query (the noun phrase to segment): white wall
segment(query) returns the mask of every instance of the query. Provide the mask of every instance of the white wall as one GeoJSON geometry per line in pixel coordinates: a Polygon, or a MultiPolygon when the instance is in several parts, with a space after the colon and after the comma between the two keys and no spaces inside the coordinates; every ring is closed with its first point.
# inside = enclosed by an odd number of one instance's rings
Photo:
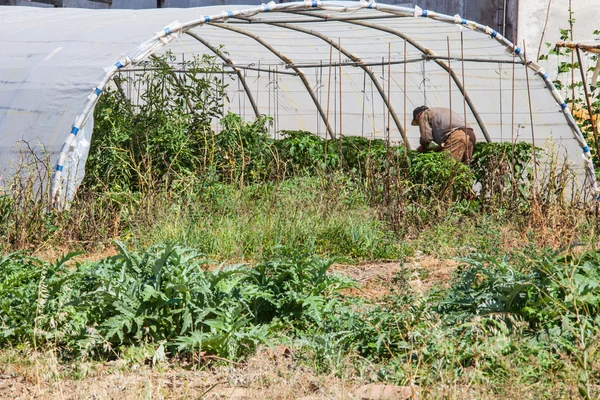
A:
{"type": "MultiPolygon", "coordinates": [[[[524,40],[527,48],[528,58],[536,59],[541,40],[541,54],[548,54],[549,48],[543,43],[548,42],[553,44],[560,40],[560,29],[569,29],[568,14],[569,0],[520,0],[518,18],[518,43],[522,48],[524,40]],[[547,28],[542,40],[542,33],[546,18],[549,1],[551,1],[547,28]]],[[[590,40],[595,38],[593,34],[594,30],[600,30],[600,0],[572,0],[575,23],[573,30],[574,34],[574,40],[590,40]]],[[[550,60],[540,62],[552,77],[556,77],[557,60],[555,56],[550,56],[550,60]]],[[[564,58],[560,61],[571,61],[564,58]]]]}

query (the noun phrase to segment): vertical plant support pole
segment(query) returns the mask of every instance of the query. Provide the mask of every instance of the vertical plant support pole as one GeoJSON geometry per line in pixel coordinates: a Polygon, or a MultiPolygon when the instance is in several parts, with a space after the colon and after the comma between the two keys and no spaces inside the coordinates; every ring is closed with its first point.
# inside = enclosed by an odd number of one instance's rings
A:
{"type": "MultiPolygon", "coordinates": [[[[384,143],[385,141],[387,129],[386,131],[385,107],[385,104],[382,104],[382,113],[381,113],[383,125],[383,130],[382,132],[384,143]]],[[[385,58],[383,55],[381,58],[381,65],[380,63],[381,69],[381,78],[384,83],[384,93],[385,91],[385,58]]]]}
{"type": "MultiPolygon", "coordinates": [[[[341,56],[342,54],[341,50],[338,50],[339,60],[339,99],[340,103],[339,108],[339,119],[340,123],[339,138],[339,149],[340,159],[339,163],[340,171],[342,170],[343,154],[343,135],[342,122],[343,118],[342,103],[342,94],[343,96],[342,87],[342,60],[341,56]]],[[[341,40],[342,39],[338,38],[338,49],[341,49],[341,40]]]]}
{"type": "MultiPolygon", "coordinates": [[[[391,181],[390,176],[391,155],[390,148],[390,138],[391,134],[390,123],[390,109],[388,106],[387,121],[387,129],[386,152],[386,158],[387,162],[386,171],[386,188],[388,200],[391,202],[391,197],[389,194],[391,193],[390,186],[391,181]]],[[[388,75],[387,98],[391,99],[390,95],[391,93],[391,42],[388,42],[388,75]]]]}
{"type": "MultiPolygon", "coordinates": [[[[363,65],[363,60],[347,50],[343,48],[338,47],[338,44],[327,36],[316,31],[287,23],[268,23],[271,25],[307,34],[318,38],[325,41],[331,45],[333,45],[335,49],[341,51],[344,56],[348,58],[353,62],[357,63],[357,66],[362,69],[375,85],[375,87],[381,96],[385,106],[386,107],[390,108],[391,116],[395,123],[399,132],[401,132],[403,138],[405,135],[405,127],[403,127],[393,107],[375,75],[370,67],[363,65]]],[[[366,76],[364,76],[364,82],[363,86],[365,86],[366,80],[366,76]]],[[[407,148],[411,148],[409,144],[407,148]]]]}
{"type": "MultiPolygon", "coordinates": [[[[575,89],[575,83],[574,78],[575,80],[574,61],[574,55],[572,50],[571,53],[571,76],[572,94],[571,111],[571,115],[574,111],[575,89]]],[[[569,8],[568,13],[569,11],[570,40],[573,41],[573,25],[574,20],[573,19],[573,7],[572,0],[569,0],[569,8]]]]}
{"type": "Polygon", "coordinates": [[[589,117],[594,138],[596,147],[596,153],[597,155],[599,150],[597,132],[593,111],[591,106],[590,97],[587,84],[585,73],[582,62],[581,51],[578,46],[576,49],[579,65],[580,72],[583,85],[589,117]]]}
{"type": "MultiPolygon", "coordinates": [[[[332,63],[332,59],[333,45],[330,45],[329,65],[328,78],[327,98],[326,117],[326,125],[329,125],[330,97],[331,91],[331,83],[332,63]]],[[[327,161],[328,141],[328,136],[329,135],[325,134],[324,160],[326,166],[327,161]]]]}
{"type": "MultiPolygon", "coordinates": [[[[462,29],[461,31],[461,52],[462,82],[463,88],[466,93],[465,72],[464,49],[464,37],[462,29]]],[[[467,109],[465,96],[463,96],[463,119],[466,129],[467,121],[467,112],[466,107],[467,109]]],[[[465,128],[465,139],[468,141],[467,133],[465,128]]]]}
{"type": "Polygon", "coordinates": [[[528,66],[526,46],[526,42],[524,40],[523,44],[524,60],[527,85],[528,99],[531,129],[533,150],[534,168],[534,190],[537,190],[538,177],[537,166],[536,147],[535,143],[534,126],[532,109],[532,105],[530,85],[528,69],[527,64],[528,66]]]}
{"type": "MultiPolygon", "coordinates": [[[[224,24],[210,23],[210,26],[238,33],[239,34],[244,35],[252,39],[261,45],[271,53],[286,64],[289,65],[301,81],[306,90],[319,113],[319,114],[326,125],[327,130],[330,134],[334,133],[332,129],[326,122],[325,112],[322,108],[308,80],[303,72],[294,65],[293,61],[282,53],[260,36],[252,32],[246,30],[231,26],[231,24],[224,24]]],[[[277,122],[276,131],[278,131],[279,124],[277,122]]],[[[210,16],[208,21],[205,22],[210,22],[210,16]]],[[[277,118],[278,120],[279,113],[278,112],[277,118]]]]}
{"type": "Polygon", "coordinates": [[[511,156],[511,182],[513,186],[511,192],[511,209],[514,209],[514,198],[516,186],[515,171],[515,106],[515,79],[516,67],[515,60],[516,56],[513,51],[512,77],[511,110],[511,149],[512,147],[511,156]]]}
{"type": "Polygon", "coordinates": [[[450,120],[450,126],[452,130],[452,76],[450,71],[452,71],[451,66],[451,62],[450,57],[451,59],[450,50],[450,45],[449,36],[447,36],[447,43],[448,67],[448,71],[449,93],[449,98],[450,120]]]}
{"type": "Polygon", "coordinates": [[[363,84],[362,95],[363,93],[362,102],[361,123],[361,137],[364,138],[364,130],[365,112],[365,108],[366,88],[366,72],[363,71],[363,84]]]}
{"type": "MultiPolygon", "coordinates": [[[[387,95],[388,99],[390,99],[391,89],[391,44],[392,43],[388,42],[388,86],[387,95]]],[[[389,154],[390,144],[390,138],[391,132],[390,127],[391,119],[391,115],[389,107],[387,109],[387,150],[389,154]]]]}
{"type": "Polygon", "coordinates": [[[403,57],[404,61],[403,68],[403,90],[404,94],[403,111],[404,112],[403,119],[403,125],[405,128],[404,136],[403,138],[405,146],[404,155],[405,153],[405,159],[409,158],[407,152],[408,148],[408,144],[406,131],[407,127],[407,68],[407,62],[406,64],[407,56],[407,42],[408,41],[404,40],[404,52],[403,57]]]}
{"type": "MultiPolygon", "coordinates": [[[[462,84],[465,91],[466,91],[465,75],[464,46],[464,38],[463,31],[461,31],[461,57],[462,79],[462,84]]],[[[463,97],[463,114],[465,125],[467,122],[467,111],[466,100],[464,96],[463,97]]]]}
{"type": "Polygon", "coordinates": [[[500,63],[498,64],[499,76],[499,101],[500,107],[499,105],[500,119],[500,135],[501,143],[503,140],[503,118],[504,120],[503,113],[503,88],[502,83],[503,77],[502,64],[500,63]]]}

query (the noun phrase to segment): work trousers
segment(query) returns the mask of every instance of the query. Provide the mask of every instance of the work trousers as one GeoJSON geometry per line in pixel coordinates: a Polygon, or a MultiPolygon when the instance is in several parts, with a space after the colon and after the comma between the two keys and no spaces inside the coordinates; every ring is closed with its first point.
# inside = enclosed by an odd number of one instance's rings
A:
{"type": "Polygon", "coordinates": [[[449,150],[452,157],[456,160],[464,164],[469,165],[472,158],[475,142],[476,144],[476,138],[472,129],[468,128],[457,129],[450,133],[442,145],[445,150],[449,150]]]}

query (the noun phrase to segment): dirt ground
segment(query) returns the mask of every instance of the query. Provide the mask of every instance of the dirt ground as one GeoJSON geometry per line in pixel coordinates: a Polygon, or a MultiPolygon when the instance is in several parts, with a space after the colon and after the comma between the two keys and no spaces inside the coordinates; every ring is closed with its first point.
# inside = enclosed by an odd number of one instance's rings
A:
{"type": "Polygon", "coordinates": [[[95,366],[93,371],[88,371],[89,376],[80,379],[58,378],[60,366],[51,362],[51,357],[40,358],[26,366],[0,364],[0,399],[126,399],[197,399],[218,400],[225,399],[248,400],[252,399],[279,400],[289,399],[308,400],[347,400],[358,399],[399,400],[415,398],[419,391],[413,387],[400,387],[382,384],[367,384],[330,375],[317,376],[295,362],[293,356],[284,345],[274,348],[264,349],[245,363],[213,368],[200,371],[174,365],[126,367],[123,360],[95,366]]]}
{"type": "Polygon", "coordinates": [[[419,255],[403,263],[397,262],[364,263],[355,265],[334,265],[331,271],[347,275],[359,283],[359,288],[353,290],[348,293],[371,300],[375,300],[391,293],[404,279],[416,293],[424,294],[435,284],[442,287],[446,286],[458,264],[455,260],[442,260],[426,255],[419,255]]]}
{"type": "MultiPolygon", "coordinates": [[[[80,364],[78,375],[67,379],[64,369],[51,355],[34,355],[25,362],[10,363],[5,360],[0,362],[0,399],[218,399],[292,399],[309,400],[332,399],[409,399],[417,393],[414,388],[406,388],[371,386],[359,381],[347,380],[335,376],[321,375],[317,376],[296,363],[289,349],[282,347],[265,349],[243,364],[234,364],[199,371],[183,366],[166,365],[162,366],[128,365],[123,360],[102,364],[80,364]]],[[[443,284],[448,281],[458,263],[422,255],[404,262],[375,262],[352,265],[335,265],[332,270],[349,276],[359,283],[359,287],[351,290],[349,294],[375,300],[388,294],[402,282],[407,282],[416,293],[425,293],[434,283],[443,284]]]]}
{"type": "Polygon", "coordinates": [[[165,366],[164,370],[158,367],[141,366],[137,369],[112,364],[102,366],[83,379],[54,379],[48,375],[48,364],[30,365],[26,369],[14,366],[1,366],[0,383],[0,398],[5,399],[196,399],[302,399],[352,399],[347,396],[351,387],[339,379],[327,377],[316,377],[294,365],[292,360],[275,360],[262,353],[241,366],[222,367],[210,370],[196,371],[180,367],[165,366]]]}

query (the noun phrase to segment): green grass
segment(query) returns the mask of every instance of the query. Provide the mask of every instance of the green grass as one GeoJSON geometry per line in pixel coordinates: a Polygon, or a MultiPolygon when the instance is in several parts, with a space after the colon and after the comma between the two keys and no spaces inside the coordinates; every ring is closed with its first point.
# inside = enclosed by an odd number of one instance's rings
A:
{"type": "Polygon", "coordinates": [[[322,255],[341,256],[354,260],[399,259],[411,252],[405,242],[382,222],[359,190],[347,185],[331,184],[324,178],[297,178],[278,183],[257,184],[239,188],[230,184],[216,184],[205,187],[197,196],[184,202],[175,202],[159,210],[149,227],[145,224],[136,226],[134,221],[126,237],[138,248],[165,241],[176,241],[196,247],[206,254],[217,259],[260,260],[271,255],[274,248],[281,246],[310,248],[322,255]]]}

